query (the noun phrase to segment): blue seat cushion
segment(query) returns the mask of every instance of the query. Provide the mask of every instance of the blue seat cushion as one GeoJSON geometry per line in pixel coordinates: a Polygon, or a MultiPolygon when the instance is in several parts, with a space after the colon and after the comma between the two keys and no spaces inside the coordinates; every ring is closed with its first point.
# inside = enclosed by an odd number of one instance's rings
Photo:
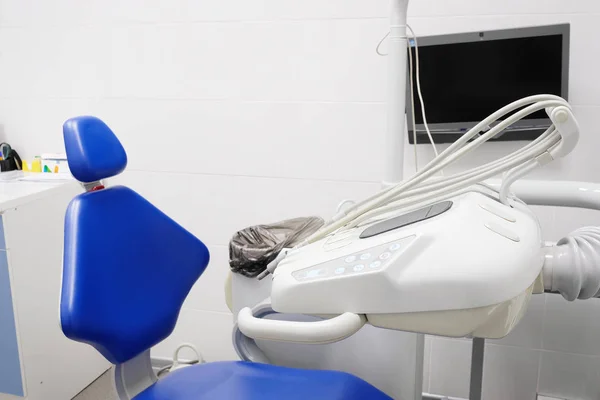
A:
{"type": "Polygon", "coordinates": [[[216,362],[192,366],[175,371],[151,386],[134,398],[134,400],[179,400],[183,399],[206,400],[319,400],[366,400],[387,400],[391,398],[366,382],[348,373],[332,371],[306,370],[254,363],[242,362],[216,362]]]}

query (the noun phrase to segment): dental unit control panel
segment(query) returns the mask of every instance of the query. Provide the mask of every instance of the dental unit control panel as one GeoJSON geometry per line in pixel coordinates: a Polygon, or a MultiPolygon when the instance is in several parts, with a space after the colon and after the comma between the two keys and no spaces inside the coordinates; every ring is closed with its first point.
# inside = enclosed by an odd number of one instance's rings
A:
{"type": "MultiPolygon", "coordinates": [[[[313,280],[317,280],[330,278],[338,276],[347,276],[381,270],[383,270],[394,260],[396,255],[406,248],[416,237],[412,235],[411,236],[387,243],[371,249],[366,249],[358,253],[340,257],[332,261],[327,261],[321,264],[295,271],[291,274],[298,282],[307,282],[313,280]]],[[[339,244],[333,240],[322,245],[326,249],[332,244],[339,244]]],[[[294,257],[290,254],[290,260],[294,257]]],[[[340,243],[345,241],[341,238],[340,243]]]]}

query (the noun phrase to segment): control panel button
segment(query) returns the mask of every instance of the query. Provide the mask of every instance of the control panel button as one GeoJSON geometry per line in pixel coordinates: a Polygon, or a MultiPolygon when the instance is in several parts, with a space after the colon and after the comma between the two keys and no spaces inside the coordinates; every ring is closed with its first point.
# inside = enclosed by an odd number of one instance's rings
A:
{"type": "Polygon", "coordinates": [[[362,271],[364,269],[364,265],[362,264],[358,264],[360,265],[356,265],[353,267],[353,271],[358,272],[362,271]]]}
{"type": "Polygon", "coordinates": [[[307,272],[305,271],[300,271],[295,274],[295,277],[298,279],[305,279],[307,276],[307,272]]]}
{"type": "Polygon", "coordinates": [[[315,278],[324,275],[324,270],[318,269],[314,269],[316,270],[310,270],[307,274],[307,278],[315,278]]]}
{"type": "Polygon", "coordinates": [[[360,259],[363,260],[368,260],[371,256],[371,254],[369,253],[364,253],[360,255],[360,259]]]}
{"type": "Polygon", "coordinates": [[[336,269],[335,269],[334,273],[337,275],[343,274],[345,271],[345,267],[340,267],[336,269]]]}
{"type": "Polygon", "coordinates": [[[387,252],[382,253],[379,257],[381,260],[385,260],[390,258],[391,257],[391,253],[387,252]]]}
{"type": "Polygon", "coordinates": [[[356,261],[356,256],[352,255],[345,258],[345,260],[346,263],[351,263],[355,261],[356,261]]]}
{"type": "Polygon", "coordinates": [[[397,250],[400,249],[401,245],[399,243],[395,243],[390,246],[389,245],[389,250],[392,251],[392,252],[397,250]]]}
{"type": "Polygon", "coordinates": [[[375,269],[379,268],[382,264],[381,261],[376,261],[372,262],[369,266],[369,268],[375,269]]]}

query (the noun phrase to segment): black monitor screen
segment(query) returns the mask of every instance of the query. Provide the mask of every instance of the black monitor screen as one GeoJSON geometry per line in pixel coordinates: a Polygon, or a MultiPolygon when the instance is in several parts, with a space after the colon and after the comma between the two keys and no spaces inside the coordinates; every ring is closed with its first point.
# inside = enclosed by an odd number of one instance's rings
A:
{"type": "MultiPolygon", "coordinates": [[[[426,108],[428,124],[480,121],[507,104],[526,96],[537,94],[550,94],[561,96],[563,39],[562,35],[553,35],[510,39],[493,40],[425,46],[419,47],[420,81],[426,108]]],[[[421,109],[417,95],[415,82],[414,104],[417,124],[422,124],[421,109]]],[[[528,117],[530,118],[545,118],[546,114],[542,111],[528,117]]]]}

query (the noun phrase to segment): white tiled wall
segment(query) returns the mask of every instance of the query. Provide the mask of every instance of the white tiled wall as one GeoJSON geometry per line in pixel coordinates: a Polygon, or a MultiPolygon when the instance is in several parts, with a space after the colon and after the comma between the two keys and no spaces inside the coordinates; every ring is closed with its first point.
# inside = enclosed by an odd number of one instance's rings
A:
{"type": "MultiPolygon", "coordinates": [[[[374,48],[387,26],[387,0],[0,0],[0,139],[7,139],[27,158],[43,151],[62,151],[61,124],[67,117],[90,113],[104,118],[120,137],[129,152],[130,168],[120,179],[143,194],[209,244],[214,261],[187,299],[174,335],[155,349],[154,355],[169,357],[175,343],[188,340],[199,345],[208,361],[235,358],[230,342],[231,317],[223,301],[222,287],[227,268],[227,243],[232,232],[248,225],[308,214],[330,215],[341,198],[362,198],[376,190],[381,176],[385,110],[386,60],[375,55],[374,48]]],[[[569,303],[554,295],[535,298],[524,321],[508,338],[487,344],[484,390],[486,400],[534,399],[536,391],[559,397],[588,400],[600,398],[600,301],[569,303]]],[[[570,97],[583,130],[581,142],[574,155],[536,173],[537,177],[599,181],[600,159],[597,155],[600,139],[594,123],[600,108],[600,3],[596,0],[411,0],[409,22],[420,35],[567,22],[572,23],[570,97]]],[[[428,337],[424,389],[435,393],[467,397],[470,351],[468,341],[428,337]]],[[[600,224],[600,213],[537,208],[547,238],[554,239],[583,224],[600,224]]],[[[514,149],[517,144],[490,144],[460,167],[469,166],[514,149]]],[[[431,155],[430,148],[419,148],[421,164],[431,155]]],[[[412,170],[412,149],[407,148],[407,172],[412,170]]]]}

